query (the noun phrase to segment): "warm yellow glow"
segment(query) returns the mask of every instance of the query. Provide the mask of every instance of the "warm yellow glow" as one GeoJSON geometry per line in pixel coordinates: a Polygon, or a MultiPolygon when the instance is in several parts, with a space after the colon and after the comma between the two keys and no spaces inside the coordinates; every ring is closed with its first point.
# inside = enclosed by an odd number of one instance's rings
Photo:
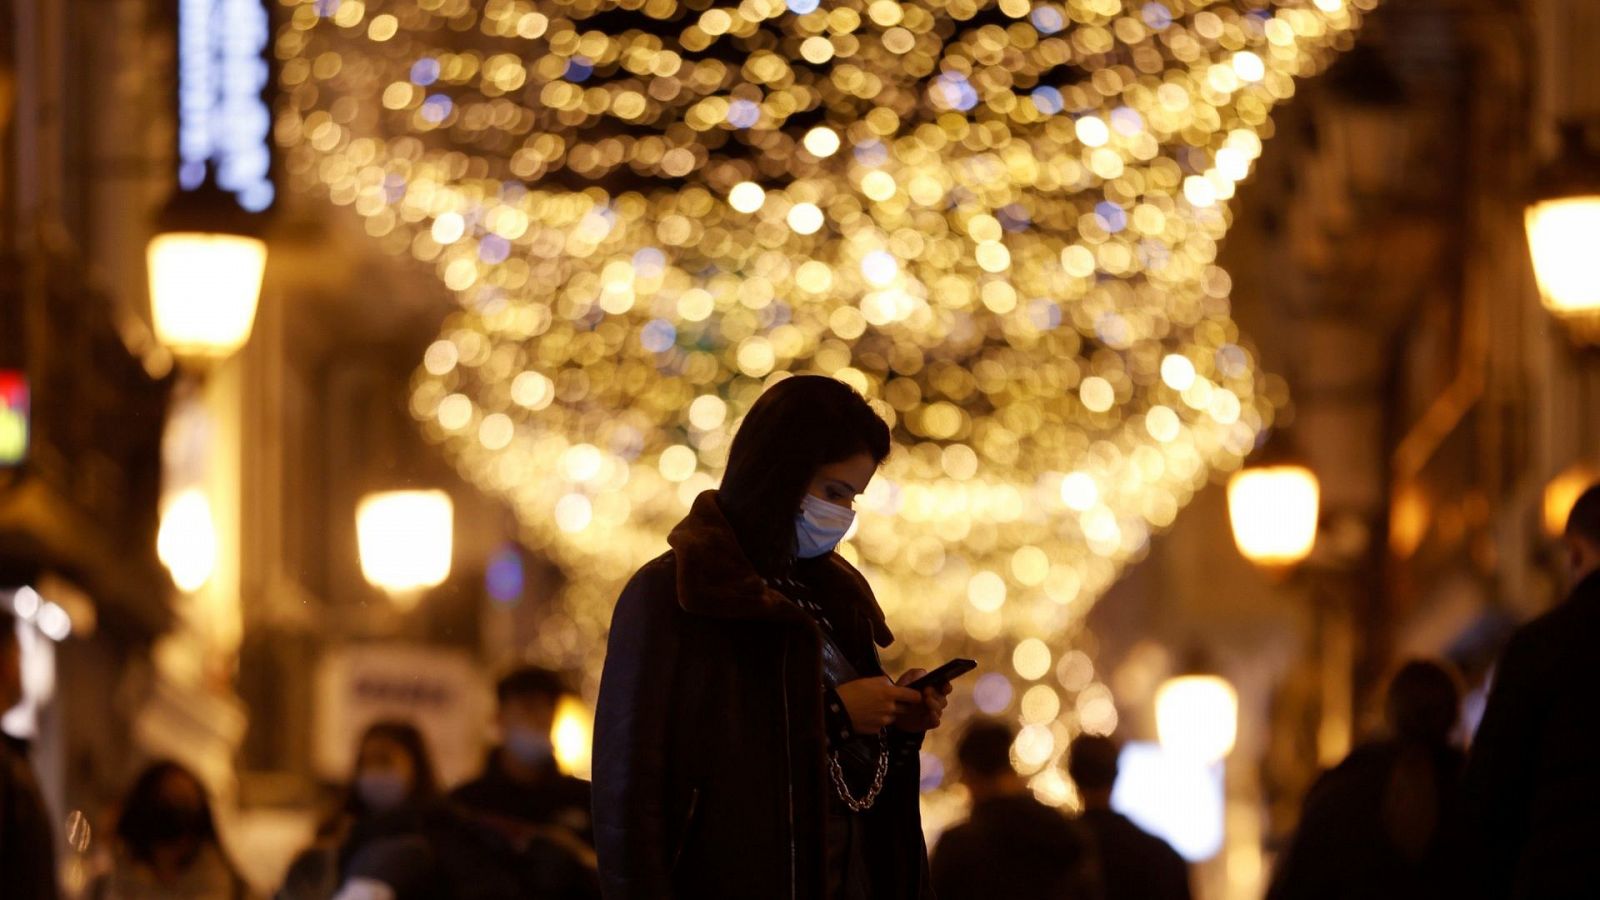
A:
{"type": "Polygon", "coordinates": [[[218,541],[209,502],[203,490],[192,488],[178,492],[167,501],[161,514],[157,537],[157,557],[169,571],[174,582],[180,590],[190,593],[197,591],[209,580],[216,567],[218,552],[218,541]]]}
{"type": "Polygon", "coordinates": [[[555,758],[559,768],[564,774],[586,780],[591,777],[591,759],[593,736],[593,711],[579,699],[570,695],[563,695],[558,705],[551,736],[555,758]]]}
{"type": "MultiPolygon", "coordinates": [[[[794,372],[828,375],[858,388],[891,424],[894,449],[859,504],[856,530],[842,552],[861,567],[904,637],[885,656],[908,669],[969,653],[981,659],[985,709],[1050,710],[1052,658],[1070,658],[1088,610],[1217,471],[1235,471],[1276,413],[1248,341],[1228,313],[1232,279],[1217,263],[1237,182],[1250,173],[1273,110],[1345,45],[1370,3],[1246,0],[1171,3],[879,0],[816,7],[807,0],[734,3],[430,2],[379,43],[368,28],[342,26],[313,0],[286,0],[277,49],[284,106],[274,124],[294,186],[352,211],[382,251],[430,266],[458,303],[414,376],[409,406],[421,429],[470,481],[514,510],[525,542],[569,572],[538,643],[552,663],[595,671],[620,583],[660,549],[699,492],[717,486],[739,425],[763,389],[794,372]]],[[[1019,744],[1019,755],[1046,772],[1077,730],[1114,731],[1119,709],[1090,666],[1074,661],[1058,715],[1019,744]]]]}
{"type": "Polygon", "coordinates": [[[1228,487],[1229,516],[1235,540],[1240,552],[1254,563],[1272,566],[1292,565],[1303,561],[1311,552],[1317,535],[1320,491],[1315,475],[1304,467],[1290,465],[1244,469],[1231,477],[1228,487]]]}
{"type": "Polygon", "coordinates": [[[1545,534],[1553,539],[1565,534],[1567,520],[1576,501],[1589,488],[1600,485],[1600,467],[1589,463],[1576,463],[1555,476],[1544,488],[1542,507],[1542,523],[1545,534]]]}
{"type": "Polygon", "coordinates": [[[1545,304],[1556,315],[1564,318],[1587,319],[1591,328],[1600,316],[1600,194],[1543,201],[1530,206],[1526,213],[1526,230],[1535,274],[1545,304]]]}
{"type": "Polygon", "coordinates": [[[1158,737],[1163,749],[1180,756],[1208,763],[1224,759],[1233,749],[1237,734],[1238,700],[1234,686],[1218,675],[1187,675],[1169,679],[1158,689],[1155,700],[1158,737]]]}
{"type": "Polygon", "coordinates": [[[453,504],[448,494],[440,490],[407,490],[370,494],[360,501],[356,512],[359,555],[363,575],[369,583],[399,598],[410,599],[421,591],[441,584],[448,576],[451,568],[453,541],[453,504]]]}
{"type": "Polygon", "coordinates": [[[235,235],[191,232],[174,232],[155,235],[146,249],[150,292],[155,330],[162,343],[179,356],[219,358],[233,354],[249,339],[257,309],[267,252],[266,244],[258,239],[235,235]]]}

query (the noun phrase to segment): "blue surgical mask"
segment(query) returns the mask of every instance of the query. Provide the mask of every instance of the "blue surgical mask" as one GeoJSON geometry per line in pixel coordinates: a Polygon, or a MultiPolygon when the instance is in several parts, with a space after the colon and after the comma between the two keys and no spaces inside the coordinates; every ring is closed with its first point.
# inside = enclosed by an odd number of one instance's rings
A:
{"type": "Polygon", "coordinates": [[[815,558],[831,552],[849,531],[855,520],[854,510],[825,501],[810,494],[803,497],[796,521],[796,553],[801,558],[815,558]]]}
{"type": "Polygon", "coordinates": [[[359,797],[368,809],[375,812],[385,812],[396,808],[404,802],[410,792],[410,786],[405,779],[396,773],[382,770],[375,770],[362,773],[356,778],[356,787],[359,797]]]}
{"type": "Polygon", "coordinates": [[[547,764],[554,758],[553,745],[550,735],[524,726],[514,726],[506,730],[504,737],[504,746],[506,751],[519,762],[527,766],[541,766],[547,764]]]}

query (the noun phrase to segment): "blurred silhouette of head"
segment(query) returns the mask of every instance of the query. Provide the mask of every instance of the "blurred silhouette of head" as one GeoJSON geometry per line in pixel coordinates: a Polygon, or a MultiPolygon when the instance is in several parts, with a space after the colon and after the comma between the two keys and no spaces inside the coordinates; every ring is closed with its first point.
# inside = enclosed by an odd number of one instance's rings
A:
{"type": "Polygon", "coordinates": [[[504,675],[497,684],[498,719],[504,753],[515,763],[527,770],[542,770],[554,765],[553,729],[560,699],[569,692],[559,673],[537,666],[521,666],[504,675]]]}
{"type": "Polygon", "coordinates": [[[1086,809],[1105,808],[1109,806],[1110,799],[1118,774],[1120,747],[1112,738],[1099,735],[1084,734],[1075,739],[1070,747],[1067,765],[1068,772],[1078,788],[1080,796],[1086,809]]]}
{"type": "Polygon", "coordinates": [[[381,720],[369,725],[358,744],[355,770],[345,808],[357,816],[385,812],[407,804],[414,804],[431,799],[439,792],[425,738],[413,723],[397,720],[381,720]]]}
{"type": "Polygon", "coordinates": [[[1016,732],[1008,725],[994,720],[976,719],[966,728],[958,743],[956,753],[962,780],[976,801],[1000,794],[1024,792],[1025,788],[1023,780],[1013,767],[1010,753],[1016,732]]]}
{"type": "Polygon", "coordinates": [[[133,859],[149,864],[155,863],[158,853],[171,854],[185,864],[194,857],[204,845],[216,842],[217,837],[214,819],[205,787],[192,772],[175,761],[158,761],[149,766],[136,778],[124,799],[115,832],[133,859]]]}
{"type": "Polygon", "coordinates": [[[1388,688],[1386,711],[1389,725],[1401,740],[1431,745],[1446,744],[1458,720],[1461,695],[1459,680],[1453,672],[1438,662],[1418,659],[1408,662],[1396,673],[1388,688]]]}
{"type": "Polygon", "coordinates": [[[1579,582],[1600,569],[1600,484],[1589,487],[1576,501],[1569,516],[1565,530],[1565,538],[1574,579],[1579,582]]]}

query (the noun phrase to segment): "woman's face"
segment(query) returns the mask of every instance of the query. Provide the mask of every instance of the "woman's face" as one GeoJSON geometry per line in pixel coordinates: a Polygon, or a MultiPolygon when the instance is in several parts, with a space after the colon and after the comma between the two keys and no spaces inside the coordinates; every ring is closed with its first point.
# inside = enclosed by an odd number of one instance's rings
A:
{"type": "Polygon", "coordinates": [[[408,792],[414,787],[416,774],[414,763],[405,748],[397,742],[387,737],[379,735],[368,739],[361,747],[357,763],[357,775],[369,775],[382,774],[403,783],[408,792]]]}
{"type": "Polygon", "coordinates": [[[809,495],[844,508],[852,508],[856,498],[865,491],[877,469],[878,465],[868,453],[861,453],[841,461],[824,465],[817,472],[808,487],[809,495]]]}

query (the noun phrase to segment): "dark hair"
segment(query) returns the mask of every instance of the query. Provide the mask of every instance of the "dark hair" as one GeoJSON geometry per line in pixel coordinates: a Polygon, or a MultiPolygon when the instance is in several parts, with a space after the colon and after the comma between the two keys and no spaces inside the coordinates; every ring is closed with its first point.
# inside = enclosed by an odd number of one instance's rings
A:
{"type": "Polygon", "coordinates": [[[1067,764],[1068,772],[1080,791],[1112,789],[1118,776],[1120,748],[1115,740],[1105,736],[1085,734],[1075,739],[1071,744],[1067,764]]]}
{"type": "Polygon", "coordinates": [[[157,846],[179,837],[190,836],[205,842],[218,843],[215,823],[206,787],[189,769],[174,761],[162,760],[148,765],[136,778],[125,796],[114,831],[132,858],[140,862],[151,863],[157,846]],[[190,780],[198,789],[199,805],[195,810],[175,811],[162,797],[164,783],[174,774],[190,780]]]}
{"type": "Polygon", "coordinates": [[[1013,728],[999,721],[979,719],[972,722],[965,730],[959,741],[956,753],[959,764],[963,772],[972,776],[991,777],[1013,771],[1009,750],[1016,736],[1013,728]]]}
{"type": "Polygon", "coordinates": [[[888,456],[891,444],[889,428],[860,394],[841,381],[818,375],[797,375],[778,382],[761,395],[746,415],[733,440],[717,499],[722,511],[732,525],[747,556],[763,574],[781,573],[792,561],[795,552],[794,519],[811,480],[822,466],[843,461],[863,452],[879,464],[888,456]]]}
{"type": "Polygon", "coordinates": [[[0,649],[17,642],[16,626],[17,619],[11,610],[0,607],[0,649]]]}
{"type": "Polygon", "coordinates": [[[496,684],[496,695],[498,703],[503,706],[510,700],[516,698],[547,698],[554,702],[569,692],[564,680],[559,674],[551,670],[535,666],[520,666],[507,673],[496,684]]]}
{"type": "MultiPolygon", "coordinates": [[[[439,787],[424,737],[414,724],[401,720],[378,720],[369,725],[358,742],[355,764],[359,768],[361,750],[374,740],[386,740],[398,745],[410,759],[414,774],[412,788],[406,799],[409,803],[438,797],[439,787]]],[[[346,795],[345,810],[359,817],[369,812],[359,793],[353,771],[346,795]]]]}
{"type": "Polygon", "coordinates": [[[1579,538],[1600,546],[1600,483],[1586,489],[1576,501],[1568,517],[1565,529],[1565,536],[1570,539],[1579,538]]]}
{"type": "Polygon", "coordinates": [[[1395,675],[1388,686],[1386,709],[1388,719],[1397,736],[1403,740],[1430,745],[1443,745],[1458,721],[1461,691],[1457,677],[1443,665],[1434,661],[1418,659],[1407,662],[1395,675]]]}

